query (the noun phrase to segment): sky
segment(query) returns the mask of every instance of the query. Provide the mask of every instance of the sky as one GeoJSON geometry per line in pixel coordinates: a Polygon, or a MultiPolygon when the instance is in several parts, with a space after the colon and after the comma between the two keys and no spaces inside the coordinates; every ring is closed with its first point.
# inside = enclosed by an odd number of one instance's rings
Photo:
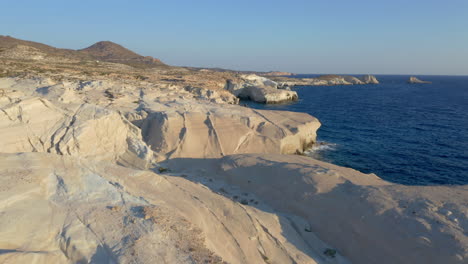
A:
{"type": "Polygon", "coordinates": [[[462,0],[307,0],[291,0],[287,1],[273,0],[216,0],[169,1],[85,0],[75,1],[59,0],[0,0],[1,11],[0,20],[0,34],[43,43],[61,48],[81,49],[101,40],[113,41],[141,54],[155,57],[170,65],[204,67],[217,67],[238,70],[271,71],[287,71],[296,73],[397,74],[468,75],[468,0],[462,0]]]}

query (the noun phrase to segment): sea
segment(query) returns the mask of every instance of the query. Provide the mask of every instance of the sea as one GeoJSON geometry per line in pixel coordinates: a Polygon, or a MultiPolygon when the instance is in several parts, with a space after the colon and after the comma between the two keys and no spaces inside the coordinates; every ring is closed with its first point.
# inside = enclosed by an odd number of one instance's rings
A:
{"type": "MultiPolygon", "coordinates": [[[[468,76],[416,76],[420,79],[433,82],[429,84],[411,84],[407,82],[410,76],[398,75],[375,75],[381,84],[375,85],[304,86],[298,86],[291,89],[298,93],[300,99],[295,102],[283,104],[260,104],[248,101],[240,102],[257,109],[280,110],[309,113],[319,119],[322,125],[318,132],[318,144],[305,153],[316,159],[351,168],[366,173],[373,173],[390,182],[408,185],[461,185],[468,184],[468,76]]],[[[297,78],[315,77],[318,75],[296,75],[297,78]]]]}

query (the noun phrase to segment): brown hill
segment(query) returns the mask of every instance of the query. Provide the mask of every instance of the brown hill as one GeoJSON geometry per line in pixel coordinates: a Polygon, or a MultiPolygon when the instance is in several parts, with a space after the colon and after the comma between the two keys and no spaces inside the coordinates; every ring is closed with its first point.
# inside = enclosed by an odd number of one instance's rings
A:
{"type": "Polygon", "coordinates": [[[110,41],[102,41],[94,44],[84,49],[78,50],[80,52],[88,55],[98,60],[110,62],[124,63],[136,66],[140,65],[141,66],[160,66],[165,65],[159,60],[149,56],[142,56],[118,44],[114,43],[110,41]]]}
{"type": "Polygon", "coordinates": [[[60,56],[73,59],[86,60],[95,60],[125,64],[137,67],[151,67],[164,66],[166,65],[159,60],[149,56],[142,56],[115,43],[108,41],[104,41],[98,42],[84,49],[78,50],[56,48],[51,46],[36,42],[18,39],[8,36],[0,36],[0,51],[13,48],[19,45],[33,47],[49,55],[56,56],[60,56]]]}
{"type": "Polygon", "coordinates": [[[132,59],[142,57],[136,53],[117,44],[110,41],[100,41],[84,49],[78,50],[91,55],[96,58],[99,58],[104,60],[109,59],[132,59]]]}

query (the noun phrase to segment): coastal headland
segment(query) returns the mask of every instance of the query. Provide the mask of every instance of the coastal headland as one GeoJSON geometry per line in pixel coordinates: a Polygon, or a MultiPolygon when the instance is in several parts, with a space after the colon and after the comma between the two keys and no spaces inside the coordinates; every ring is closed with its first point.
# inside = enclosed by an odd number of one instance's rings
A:
{"type": "Polygon", "coordinates": [[[263,103],[275,103],[297,100],[299,96],[288,87],[299,85],[328,85],[379,84],[374,76],[348,76],[330,75],[303,79],[280,73],[262,73],[170,66],[155,58],[142,56],[108,40],[80,50],[59,49],[39,43],[0,36],[0,250],[0,263],[315,263],[466,263],[468,257],[468,186],[405,186],[384,181],[375,174],[367,174],[300,155],[315,143],[321,121],[305,113],[253,109],[239,105],[239,99],[248,99],[263,103]]]}

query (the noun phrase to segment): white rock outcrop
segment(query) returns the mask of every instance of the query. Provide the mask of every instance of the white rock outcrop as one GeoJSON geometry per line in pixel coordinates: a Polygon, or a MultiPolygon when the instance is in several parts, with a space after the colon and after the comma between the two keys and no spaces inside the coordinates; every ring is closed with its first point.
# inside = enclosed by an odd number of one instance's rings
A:
{"type": "MultiPolygon", "coordinates": [[[[197,88],[129,81],[125,82],[104,80],[84,81],[37,78],[2,78],[0,82],[0,257],[0,263],[224,263],[351,263],[443,263],[465,263],[468,258],[468,190],[466,186],[404,186],[383,181],[373,174],[369,175],[302,156],[283,154],[301,153],[316,140],[316,132],[320,125],[317,119],[307,114],[278,111],[257,110],[229,104],[237,100],[232,95],[197,88]]],[[[263,87],[275,87],[269,80],[247,75],[244,81],[263,87]]],[[[328,76],[314,80],[329,82],[358,82],[344,77],[328,76]]],[[[375,82],[371,76],[362,81],[375,82]]]]}
{"type": "Polygon", "coordinates": [[[223,103],[233,104],[237,104],[239,103],[239,99],[234,95],[224,90],[220,90],[218,91],[214,90],[210,90],[196,87],[192,87],[188,86],[190,87],[185,87],[185,91],[187,91],[195,95],[195,99],[202,100],[206,100],[211,102],[220,104],[223,103]]]}
{"type": "Polygon", "coordinates": [[[122,117],[119,113],[93,105],[86,104],[78,105],[72,113],[57,107],[46,99],[33,97],[25,99],[21,99],[6,105],[0,106],[0,151],[6,153],[29,152],[44,152],[84,157],[99,160],[115,161],[122,164],[145,168],[152,160],[153,154],[149,147],[142,141],[139,129],[122,117]]]}
{"type": "MultiPolygon", "coordinates": [[[[170,177],[147,171],[135,170],[107,163],[100,163],[80,158],[43,153],[0,154],[0,207],[0,262],[5,264],[28,263],[42,264],[57,263],[228,263],[238,264],[266,262],[292,264],[326,263],[321,251],[329,246],[311,234],[295,228],[303,225],[304,220],[297,217],[277,214],[239,203],[222,192],[216,193],[201,185],[181,177],[170,177]]],[[[349,263],[338,254],[333,263],[349,263]]],[[[223,189],[233,194],[234,190],[225,185],[223,189]]]]}
{"type": "Polygon", "coordinates": [[[468,239],[466,232],[468,225],[468,188],[464,186],[405,186],[384,181],[373,174],[364,174],[357,171],[297,155],[249,154],[228,156],[221,159],[208,161],[187,159],[174,159],[168,165],[185,173],[204,175],[216,175],[214,179],[221,180],[255,195],[270,204],[278,211],[300,216],[307,220],[306,226],[298,226],[299,229],[314,233],[321,239],[334,246],[335,250],[345,256],[353,263],[380,263],[385,264],[404,263],[408,264],[417,263],[465,263],[468,259],[468,239]]]}
{"type": "MultiPolygon", "coordinates": [[[[212,91],[199,88],[151,87],[138,87],[132,84],[104,81],[75,82],[63,81],[55,84],[52,80],[34,79],[25,80],[15,79],[0,79],[0,84],[7,88],[6,96],[0,97],[5,102],[0,113],[0,134],[5,135],[6,140],[1,143],[5,153],[36,151],[79,156],[96,159],[123,162],[123,158],[137,164],[139,159],[149,162],[152,153],[147,147],[144,141],[150,144],[161,160],[167,157],[218,157],[222,155],[242,153],[301,153],[316,140],[316,131],[321,124],[313,116],[299,113],[270,111],[259,111],[227,103],[237,103],[236,97],[226,91],[212,91]],[[139,127],[133,126],[128,120],[139,127]]],[[[268,84],[270,80],[260,78],[263,83],[268,84]]],[[[257,83],[256,78],[248,77],[257,83]]]]}
{"type": "Polygon", "coordinates": [[[264,77],[259,76],[251,74],[252,75],[242,75],[241,77],[242,81],[239,83],[234,83],[230,81],[227,81],[225,88],[236,96],[242,99],[248,99],[256,102],[263,103],[277,103],[298,100],[297,92],[284,89],[278,89],[278,83],[264,77]]]}
{"type": "Polygon", "coordinates": [[[196,102],[186,104],[171,103],[163,106],[158,104],[149,105],[145,110],[148,114],[144,121],[139,121],[144,140],[149,144],[154,151],[166,158],[182,157],[205,158],[210,158],[239,153],[301,153],[313,144],[316,140],[316,132],[321,123],[315,118],[307,114],[282,111],[257,110],[236,106],[226,105],[222,107],[212,104],[200,104],[196,102]]]}

